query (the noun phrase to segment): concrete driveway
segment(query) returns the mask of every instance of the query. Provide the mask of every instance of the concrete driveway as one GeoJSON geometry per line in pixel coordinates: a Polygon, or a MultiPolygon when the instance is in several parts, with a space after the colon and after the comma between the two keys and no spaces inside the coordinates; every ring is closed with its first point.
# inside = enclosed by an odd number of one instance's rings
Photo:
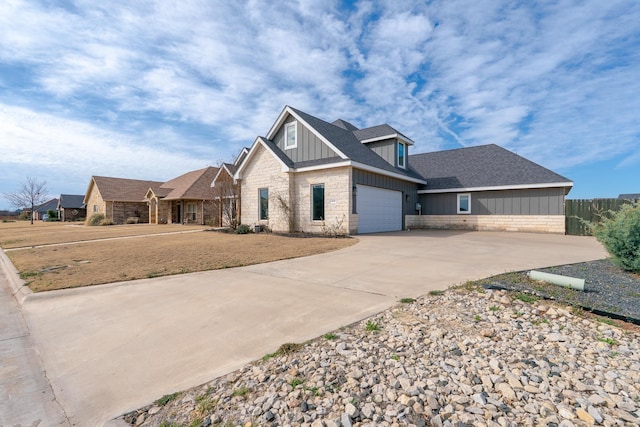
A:
{"type": "Polygon", "coordinates": [[[275,350],[284,342],[301,342],[386,309],[403,297],[416,297],[429,291],[507,271],[528,269],[604,258],[608,255],[593,238],[585,237],[514,233],[432,231],[413,231],[359,236],[360,243],[344,250],[326,254],[234,269],[222,270],[31,295],[24,302],[22,310],[56,397],[72,425],[100,425],[127,411],[146,405],[165,394],[197,385],[238,368],[275,350]]]}

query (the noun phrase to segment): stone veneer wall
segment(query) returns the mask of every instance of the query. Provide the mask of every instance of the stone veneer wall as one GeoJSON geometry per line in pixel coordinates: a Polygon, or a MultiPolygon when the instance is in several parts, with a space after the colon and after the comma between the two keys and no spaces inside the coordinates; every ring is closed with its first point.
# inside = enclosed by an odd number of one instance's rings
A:
{"type": "Polygon", "coordinates": [[[252,226],[259,224],[269,227],[272,231],[289,232],[289,220],[279,200],[291,207],[291,196],[289,186],[290,175],[281,171],[281,165],[263,146],[258,146],[254,155],[243,171],[241,185],[241,214],[240,223],[252,226]],[[259,220],[259,188],[269,188],[269,218],[265,220],[259,220]]]}
{"type": "Polygon", "coordinates": [[[297,231],[316,233],[323,233],[323,225],[330,228],[337,226],[341,221],[343,233],[350,233],[351,215],[351,167],[341,167],[316,171],[296,173],[294,177],[293,199],[297,201],[295,226],[297,231]],[[311,186],[315,184],[324,184],[325,190],[325,221],[312,221],[311,216],[311,186]]]}
{"type": "Polygon", "coordinates": [[[565,215],[420,215],[405,215],[405,228],[416,228],[457,229],[492,231],[508,231],[531,232],[565,234],[565,215]]]}

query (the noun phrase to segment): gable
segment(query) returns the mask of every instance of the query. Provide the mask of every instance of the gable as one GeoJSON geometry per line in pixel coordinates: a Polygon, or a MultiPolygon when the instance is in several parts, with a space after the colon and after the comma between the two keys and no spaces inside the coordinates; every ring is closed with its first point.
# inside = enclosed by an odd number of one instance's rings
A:
{"type": "Polygon", "coordinates": [[[289,113],[282,124],[277,130],[274,137],[272,139],[276,146],[281,150],[295,163],[325,159],[330,158],[337,158],[340,156],[313,132],[302,122],[298,120],[289,113]],[[294,124],[296,129],[297,138],[295,148],[287,148],[285,145],[285,130],[288,124],[294,124]]]}

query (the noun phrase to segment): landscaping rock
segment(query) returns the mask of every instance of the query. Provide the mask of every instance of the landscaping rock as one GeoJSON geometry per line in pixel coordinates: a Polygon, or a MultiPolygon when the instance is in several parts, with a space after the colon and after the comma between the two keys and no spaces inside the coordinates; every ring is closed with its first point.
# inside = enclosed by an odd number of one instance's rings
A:
{"type": "Polygon", "coordinates": [[[146,426],[171,425],[243,425],[336,426],[458,426],[467,425],[502,426],[527,425],[586,426],[596,424],[630,426],[640,422],[640,334],[574,315],[565,307],[545,301],[529,303],[511,297],[507,292],[495,290],[481,292],[450,290],[441,295],[426,296],[408,304],[403,304],[334,333],[335,339],[318,338],[295,350],[252,363],[235,372],[190,390],[163,406],[152,405],[123,417],[146,426]],[[366,330],[367,321],[381,325],[378,331],[366,330]]]}

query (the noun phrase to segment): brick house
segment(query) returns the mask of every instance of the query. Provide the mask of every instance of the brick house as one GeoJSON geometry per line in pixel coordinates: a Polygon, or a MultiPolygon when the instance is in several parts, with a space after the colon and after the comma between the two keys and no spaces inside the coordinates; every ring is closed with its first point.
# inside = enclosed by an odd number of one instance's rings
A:
{"type": "Polygon", "coordinates": [[[162,182],[118,178],[98,176],[92,176],[83,201],[87,210],[87,219],[96,214],[102,213],[115,224],[124,224],[129,219],[135,218],[135,221],[145,223],[149,221],[149,210],[147,202],[144,199],[144,195],[149,188],[159,186],[163,184],[162,182]]]}

